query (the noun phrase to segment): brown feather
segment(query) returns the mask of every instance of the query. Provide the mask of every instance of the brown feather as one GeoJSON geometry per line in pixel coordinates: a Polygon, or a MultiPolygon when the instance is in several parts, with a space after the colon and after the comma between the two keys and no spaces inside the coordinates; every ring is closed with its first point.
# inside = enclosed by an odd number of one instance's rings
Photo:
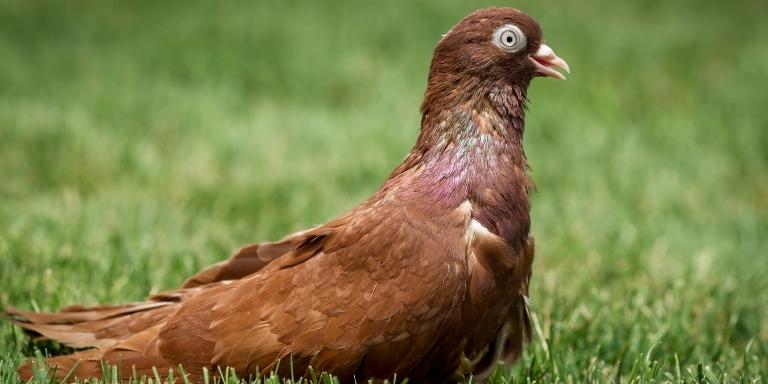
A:
{"type": "MultiPolygon", "coordinates": [[[[203,369],[234,368],[241,377],[277,370],[285,375],[290,365],[301,375],[311,368],[336,374],[344,381],[372,378],[408,377],[415,381],[441,382],[468,374],[488,377],[498,361],[515,362],[530,334],[527,300],[534,248],[530,232],[528,163],[522,147],[527,87],[537,72],[529,57],[541,45],[542,35],[538,24],[522,12],[508,8],[488,8],[467,16],[438,43],[431,65],[418,141],[408,156],[370,199],[338,218],[320,226],[291,235],[278,242],[246,245],[225,261],[212,266],[189,278],[181,289],[150,296],[145,302],[118,306],[68,307],[57,313],[36,313],[5,309],[16,324],[40,337],[54,339],[72,346],[93,348],[47,361],[59,367],[59,377],[80,361],[75,372],[80,379],[101,375],[101,360],[121,366],[120,378],[128,379],[134,371],[148,376],[156,366],[162,374],[181,363],[193,381],[200,381],[203,369]],[[527,36],[527,46],[519,53],[504,52],[490,41],[496,28],[513,23],[527,36]]],[[[22,380],[31,377],[30,365],[20,367],[22,380]]]]}
{"type": "Polygon", "coordinates": [[[183,284],[182,288],[191,288],[203,285],[226,280],[236,280],[257,272],[269,263],[277,258],[282,256],[287,253],[303,240],[302,235],[306,231],[302,231],[288,236],[281,241],[247,245],[241,248],[231,256],[228,260],[217,263],[199,272],[191,277],[183,284]]]}

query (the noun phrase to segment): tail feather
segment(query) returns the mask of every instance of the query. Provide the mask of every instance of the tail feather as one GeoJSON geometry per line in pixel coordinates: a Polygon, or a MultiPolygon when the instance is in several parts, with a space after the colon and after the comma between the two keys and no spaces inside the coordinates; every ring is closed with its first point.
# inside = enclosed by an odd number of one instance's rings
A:
{"type": "MultiPolygon", "coordinates": [[[[32,358],[28,360],[18,368],[19,381],[26,382],[39,375],[36,371],[43,371],[47,375],[51,375],[61,382],[70,372],[75,373],[73,369],[79,370],[80,377],[97,377],[101,376],[101,371],[100,356],[97,350],[89,350],[68,355],[45,358],[45,366],[39,366],[36,360],[32,358]]],[[[75,379],[71,375],[69,379],[75,379]]]]}
{"type": "Polygon", "coordinates": [[[12,307],[6,308],[5,312],[11,319],[14,324],[22,328],[37,339],[48,339],[57,341],[65,345],[75,348],[95,347],[101,349],[107,348],[113,345],[118,341],[156,325],[176,310],[176,302],[159,301],[115,306],[98,306],[90,308],[80,307],[76,308],[70,307],[58,313],[47,313],[22,311],[12,307]]]}
{"type": "MultiPolygon", "coordinates": [[[[122,381],[144,376],[155,377],[154,367],[163,379],[172,367],[162,358],[158,348],[158,334],[166,320],[178,310],[182,301],[194,295],[213,284],[227,284],[226,280],[234,280],[256,273],[272,261],[287,253],[303,240],[305,231],[292,234],[278,242],[254,244],[243,247],[229,259],[202,270],[187,280],[179,290],[164,292],[148,297],[146,302],[118,305],[102,305],[87,307],[78,305],[66,307],[55,313],[25,311],[12,307],[6,307],[1,313],[34,338],[54,340],[74,348],[90,348],[72,354],[48,358],[44,361],[54,369],[53,374],[59,381],[70,373],[69,379],[84,379],[102,376],[105,363],[118,366],[118,376],[122,381]]],[[[49,367],[33,367],[33,359],[18,368],[21,380],[28,380],[34,376],[34,370],[49,367]]],[[[191,381],[201,381],[200,372],[190,372],[191,381]]]]}
{"type": "Polygon", "coordinates": [[[71,324],[96,321],[111,318],[128,315],[135,312],[144,311],[159,307],[166,306],[171,303],[159,301],[155,302],[147,302],[119,305],[101,305],[89,307],[79,306],[71,306],[63,308],[58,312],[41,312],[23,311],[11,306],[6,307],[5,313],[13,318],[22,318],[29,322],[41,324],[71,324]]]}
{"type": "MultiPolygon", "coordinates": [[[[158,345],[158,335],[167,318],[177,309],[179,302],[162,302],[163,306],[153,302],[133,304],[134,308],[121,312],[123,316],[105,317],[95,314],[87,314],[88,309],[79,310],[87,318],[98,319],[91,321],[81,321],[68,324],[59,323],[65,318],[72,319],[68,313],[52,314],[36,318],[50,320],[51,324],[31,322],[26,316],[27,312],[11,308],[5,312],[13,316],[13,322],[26,330],[35,334],[40,338],[51,339],[76,348],[91,348],[67,355],[45,358],[45,367],[37,367],[34,358],[24,364],[18,369],[20,380],[28,380],[35,376],[35,370],[45,370],[58,380],[62,380],[71,373],[68,379],[101,377],[105,364],[118,370],[117,377],[122,380],[128,380],[134,377],[154,376],[153,366],[164,378],[171,367],[169,363],[160,356],[158,345]]],[[[104,306],[95,307],[95,312],[112,311],[104,306]]]]}
{"type": "Polygon", "coordinates": [[[60,381],[66,378],[70,381],[102,377],[106,368],[117,369],[117,378],[124,382],[134,378],[139,379],[143,376],[154,377],[154,367],[162,379],[166,378],[172,366],[159,356],[151,356],[131,350],[116,350],[103,353],[96,349],[90,349],[85,351],[78,352],[68,355],[58,356],[45,359],[46,367],[39,367],[34,360],[28,361],[18,368],[19,379],[26,382],[35,377],[35,370],[44,370],[60,381]]]}

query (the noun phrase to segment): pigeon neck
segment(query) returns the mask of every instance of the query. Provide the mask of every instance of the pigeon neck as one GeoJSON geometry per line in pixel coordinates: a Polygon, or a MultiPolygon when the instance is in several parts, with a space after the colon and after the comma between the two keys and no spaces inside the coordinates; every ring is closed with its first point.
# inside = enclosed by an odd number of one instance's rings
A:
{"type": "Polygon", "coordinates": [[[421,131],[414,150],[423,165],[438,168],[431,170],[440,175],[457,168],[468,170],[489,171],[485,175],[489,177],[499,177],[499,171],[493,167],[503,164],[511,165],[521,169],[527,169],[527,162],[522,146],[525,118],[527,84],[519,86],[509,85],[487,85],[478,80],[471,89],[476,91],[458,89],[441,93],[428,90],[424,105],[421,131]],[[439,159],[450,162],[448,169],[438,169],[442,163],[439,159]]]}
{"type": "Polygon", "coordinates": [[[416,146],[391,176],[384,190],[398,184],[425,209],[432,210],[453,209],[468,200],[474,208],[472,216],[488,229],[511,242],[517,243],[527,238],[529,226],[529,201],[528,194],[531,184],[526,174],[528,165],[522,146],[524,127],[525,87],[489,88],[478,99],[461,100],[441,108],[434,108],[425,103],[422,127],[416,146]]]}

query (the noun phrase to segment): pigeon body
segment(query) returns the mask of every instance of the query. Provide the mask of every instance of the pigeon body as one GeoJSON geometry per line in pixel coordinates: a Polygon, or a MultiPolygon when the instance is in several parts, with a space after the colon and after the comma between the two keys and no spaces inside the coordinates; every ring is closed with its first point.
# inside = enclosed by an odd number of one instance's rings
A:
{"type": "MultiPolygon", "coordinates": [[[[78,378],[101,377],[101,361],[119,365],[121,379],[152,374],[152,366],[163,374],[181,364],[193,381],[200,381],[203,369],[234,368],[241,377],[275,370],[284,375],[326,371],[346,382],[375,378],[408,377],[415,382],[440,382],[470,374],[485,376],[498,360],[515,361],[529,332],[526,302],[534,251],[531,237],[528,166],[522,146],[527,87],[535,76],[562,77],[550,67],[568,68],[543,42],[539,24],[522,12],[508,8],[488,8],[471,13],[445,35],[435,49],[422,111],[421,131],[415,147],[372,197],[343,215],[323,225],[288,236],[279,242],[247,245],[230,258],[189,278],[182,288],[149,297],[145,302],[118,306],[68,307],[57,313],[37,313],[6,309],[14,322],[35,335],[87,350],[48,359],[60,378],[73,367],[78,378]]],[[[19,368],[22,380],[31,377],[30,365],[19,368]]]]}

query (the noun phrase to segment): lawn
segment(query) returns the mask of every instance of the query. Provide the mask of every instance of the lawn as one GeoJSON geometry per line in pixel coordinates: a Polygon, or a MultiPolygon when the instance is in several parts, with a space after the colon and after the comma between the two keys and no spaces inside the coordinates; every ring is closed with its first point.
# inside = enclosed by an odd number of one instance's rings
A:
{"type": "MultiPolygon", "coordinates": [[[[335,217],[370,195],[410,149],[418,132],[420,103],[432,50],[440,35],[468,12],[491,3],[453,0],[360,2],[356,1],[58,1],[0,0],[0,304],[51,311],[67,304],[133,301],[180,284],[188,275],[246,243],[274,239],[335,217]]],[[[539,79],[532,84],[525,142],[537,188],[532,214],[537,251],[531,294],[535,333],[520,363],[499,369],[492,382],[768,382],[768,27],[765,1],[586,1],[550,2],[528,0],[508,3],[533,15],[542,25],[548,42],[573,68],[567,82],[539,79]]],[[[0,322],[0,383],[13,382],[19,353],[36,349],[6,321],[0,322]]]]}

